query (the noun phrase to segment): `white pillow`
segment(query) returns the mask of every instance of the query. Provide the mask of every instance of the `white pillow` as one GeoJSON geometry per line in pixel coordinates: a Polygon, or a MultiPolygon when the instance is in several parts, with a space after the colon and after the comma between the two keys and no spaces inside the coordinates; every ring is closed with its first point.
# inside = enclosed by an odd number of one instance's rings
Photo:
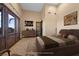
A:
{"type": "Polygon", "coordinates": [[[73,35],[68,35],[68,38],[74,40],[72,39],[77,39],[77,37],[73,35]]]}
{"type": "Polygon", "coordinates": [[[68,39],[75,40],[75,42],[79,42],[78,38],[76,36],[72,35],[68,35],[68,39]]]}

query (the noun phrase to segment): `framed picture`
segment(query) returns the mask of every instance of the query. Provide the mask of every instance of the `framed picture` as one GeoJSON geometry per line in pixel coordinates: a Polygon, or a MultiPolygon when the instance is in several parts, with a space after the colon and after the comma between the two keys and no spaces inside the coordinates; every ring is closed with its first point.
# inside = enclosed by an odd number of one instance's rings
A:
{"type": "Polygon", "coordinates": [[[33,26],[33,21],[25,21],[25,26],[33,26]]]}
{"type": "Polygon", "coordinates": [[[73,12],[65,16],[64,17],[64,26],[69,25],[73,25],[77,24],[77,11],[76,11],[74,12],[73,12]]]}

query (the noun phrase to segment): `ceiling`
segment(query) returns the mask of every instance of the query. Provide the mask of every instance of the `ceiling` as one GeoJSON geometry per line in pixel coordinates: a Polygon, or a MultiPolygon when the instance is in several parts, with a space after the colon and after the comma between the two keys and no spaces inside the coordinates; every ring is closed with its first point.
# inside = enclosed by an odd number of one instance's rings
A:
{"type": "MultiPolygon", "coordinates": [[[[20,3],[20,7],[21,6],[23,10],[27,10],[36,12],[40,12],[42,9],[45,3],[20,3]]],[[[58,3],[46,3],[49,5],[58,6],[60,4],[58,3]]]]}

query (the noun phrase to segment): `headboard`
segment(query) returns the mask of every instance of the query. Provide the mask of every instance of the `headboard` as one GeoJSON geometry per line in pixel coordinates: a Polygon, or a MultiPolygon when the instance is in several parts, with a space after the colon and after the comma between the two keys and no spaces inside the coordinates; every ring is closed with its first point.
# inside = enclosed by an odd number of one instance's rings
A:
{"type": "Polygon", "coordinates": [[[79,40],[79,29],[61,29],[59,33],[61,34],[65,34],[69,35],[70,34],[76,36],[79,40]]]}

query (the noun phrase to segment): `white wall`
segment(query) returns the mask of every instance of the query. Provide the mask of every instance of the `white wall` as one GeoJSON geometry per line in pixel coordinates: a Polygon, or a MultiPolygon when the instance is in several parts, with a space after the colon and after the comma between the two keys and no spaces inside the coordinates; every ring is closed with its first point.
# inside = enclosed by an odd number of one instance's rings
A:
{"type": "Polygon", "coordinates": [[[60,30],[63,29],[79,29],[79,15],[78,18],[78,24],[76,25],[72,25],[64,26],[64,16],[71,13],[75,11],[78,11],[78,16],[79,14],[79,4],[75,3],[76,4],[72,3],[73,4],[69,3],[70,4],[66,3],[68,4],[61,4],[57,9],[57,32],[58,34],[60,30]]]}
{"type": "Polygon", "coordinates": [[[21,26],[22,30],[26,30],[26,28],[32,29],[32,28],[36,30],[36,23],[37,21],[41,21],[41,18],[40,13],[29,11],[23,11],[23,20],[21,21],[22,27],[21,26]],[[28,21],[33,21],[33,26],[25,26],[25,20],[28,21]]]}
{"type": "Polygon", "coordinates": [[[51,6],[47,5],[45,7],[45,12],[44,10],[45,14],[45,15],[43,19],[43,35],[55,35],[56,33],[56,26],[57,28],[56,23],[56,14],[55,16],[56,11],[56,7],[55,6],[51,6]],[[49,10],[51,13],[52,14],[48,14],[49,10]]]}

